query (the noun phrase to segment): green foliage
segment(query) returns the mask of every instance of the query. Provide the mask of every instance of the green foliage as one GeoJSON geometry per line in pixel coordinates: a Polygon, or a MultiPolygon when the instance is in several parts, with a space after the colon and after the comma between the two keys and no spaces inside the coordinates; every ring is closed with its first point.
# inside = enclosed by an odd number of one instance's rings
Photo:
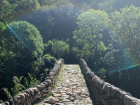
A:
{"type": "Polygon", "coordinates": [[[69,46],[70,45],[66,44],[67,43],[62,41],[56,40],[54,38],[52,46],[52,50],[53,54],[56,54],[57,55],[57,59],[58,59],[62,56],[67,53],[69,53],[69,46]]]}
{"type": "Polygon", "coordinates": [[[29,78],[28,83],[25,78],[26,85],[27,83],[28,88],[31,87],[32,87],[40,83],[40,81],[35,78],[32,74],[28,73],[28,77],[26,78],[29,78]],[[28,84],[29,84],[29,85],[28,86],[28,84]]]}
{"type": "Polygon", "coordinates": [[[39,0],[32,0],[32,10],[33,8],[37,9],[41,6],[40,5],[38,1],[39,0]]]}
{"type": "MultiPolygon", "coordinates": [[[[48,65],[48,64],[45,60],[48,59],[49,59],[53,62],[52,63],[56,61],[57,60],[53,57],[49,58],[47,55],[46,58],[46,59],[44,57],[45,57],[44,55],[43,58],[40,57],[41,58],[39,58],[35,61],[34,62],[31,66],[32,68],[30,71],[31,74],[32,72],[32,76],[41,82],[45,79],[45,76],[46,78],[51,69],[50,65],[48,65]],[[46,68],[47,67],[49,68],[46,68]]],[[[29,76],[28,79],[29,81],[29,76]]]]}
{"type": "Polygon", "coordinates": [[[43,53],[44,47],[42,38],[39,31],[38,30],[35,26],[25,21],[20,21],[16,22],[13,22],[9,24],[10,27],[14,33],[22,42],[23,43],[37,55],[42,55],[43,53]]]}
{"type": "Polygon", "coordinates": [[[46,99],[52,95],[52,91],[51,91],[49,92],[48,92],[46,97],[44,98],[46,99]]]}
{"type": "MultiPolygon", "coordinates": [[[[14,94],[21,90],[19,86],[11,83],[11,78],[15,75],[19,77],[24,74],[24,83],[23,85],[27,88],[34,85],[45,78],[51,69],[45,67],[50,67],[50,65],[46,62],[42,60],[44,59],[54,64],[58,58],[63,57],[66,63],[77,63],[80,57],[84,58],[87,62],[91,69],[98,73],[101,72],[105,72],[127,68],[129,65],[139,64],[139,56],[138,56],[140,48],[139,44],[140,44],[139,30],[140,26],[140,12],[139,3],[132,0],[131,1],[123,0],[69,0],[4,0],[0,0],[0,18],[4,18],[8,22],[12,17],[13,22],[10,24],[14,33],[26,45],[37,55],[44,58],[38,58],[28,51],[13,35],[8,29],[1,19],[0,26],[0,77],[1,83],[0,88],[6,87],[8,88],[5,92],[7,93],[7,97],[10,97],[8,90],[13,87],[15,91],[14,94]],[[43,53],[43,41],[45,44],[45,50],[43,53]],[[18,16],[22,16],[22,18],[18,18],[18,16]],[[121,10],[120,7],[124,7],[121,10]]],[[[100,74],[99,76],[104,79],[116,86],[121,88],[127,91],[131,91],[133,96],[137,96],[140,97],[139,91],[134,92],[140,88],[139,67],[137,67],[129,70],[106,74],[100,74]]],[[[3,98],[3,93],[0,97],[3,98]]]]}
{"type": "Polygon", "coordinates": [[[7,97],[8,98],[12,98],[11,94],[10,93],[7,88],[4,88],[4,91],[7,97]]]}
{"type": "Polygon", "coordinates": [[[106,70],[103,68],[99,70],[99,74],[100,72],[99,76],[100,78],[105,79],[106,79],[106,75],[105,74],[106,70]]]}
{"type": "MultiPolygon", "coordinates": [[[[101,32],[106,28],[108,27],[108,24],[110,20],[109,21],[108,14],[104,11],[91,9],[87,11],[78,16],[78,20],[77,25],[78,23],[78,28],[73,32],[74,36],[72,37],[75,39],[76,43],[76,47],[73,47],[73,52],[77,53],[76,54],[76,57],[82,57],[87,60],[90,58],[93,58],[93,56],[98,56],[97,53],[97,51],[102,52],[100,51],[104,51],[106,50],[106,46],[104,44],[101,40],[103,37],[101,32]]],[[[97,59],[96,60],[97,62],[97,59]]]]}
{"type": "Polygon", "coordinates": [[[51,54],[47,54],[42,57],[42,58],[47,61],[52,62],[50,63],[55,64],[57,62],[56,58],[50,55],[51,54]]]}
{"type": "MultiPolygon", "coordinates": [[[[120,50],[123,52],[124,56],[124,60],[126,61],[128,61],[128,58],[130,59],[129,60],[133,61],[132,65],[137,64],[139,62],[137,58],[138,58],[138,54],[137,56],[136,52],[140,50],[140,47],[138,45],[140,44],[139,29],[140,24],[139,26],[140,20],[139,22],[140,17],[139,12],[140,14],[140,9],[139,7],[135,7],[134,5],[129,6],[131,7],[127,7],[127,6],[121,9],[121,12],[117,11],[116,11],[111,14],[112,22],[112,27],[113,27],[111,32],[113,33],[113,38],[118,38],[118,40],[115,40],[118,44],[120,46],[124,45],[127,46],[125,49],[123,48],[120,50]],[[133,57],[128,57],[128,54],[129,53],[134,53],[135,51],[135,55],[133,55],[133,57]],[[128,50],[129,49],[131,50],[128,50]]],[[[125,65],[126,68],[128,64],[129,66],[129,63],[127,62],[123,65],[125,65]]],[[[130,54],[129,54],[129,56],[132,55],[130,54]]]]}
{"type": "Polygon", "coordinates": [[[0,9],[2,17],[5,18],[13,17],[15,15],[19,13],[25,12],[26,9],[31,10],[33,10],[34,8],[34,10],[39,8],[40,6],[39,2],[37,1],[39,0],[19,0],[21,1],[17,0],[4,0],[0,1],[0,9]]]}
{"type": "Polygon", "coordinates": [[[13,6],[7,1],[9,0],[4,0],[0,2],[0,11],[2,12],[0,12],[3,17],[7,17],[7,16],[12,14],[13,6]]]}
{"type": "Polygon", "coordinates": [[[26,77],[28,78],[24,77],[24,84],[25,85],[21,84],[21,79],[22,81],[23,76],[22,76],[19,78],[15,76],[11,79],[14,79],[12,80],[14,84],[15,85],[11,88],[12,96],[11,95],[7,88],[4,88],[4,91],[7,97],[7,98],[11,98],[11,97],[16,95],[20,93],[18,92],[21,92],[25,90],[27,88],[33,87],[34,86],[40,83],[43,77],[41,77],[41,80],[37,80],[33,75],[33,74],[28,73],[28,77],[26,77]]]}
{"type": "Polygon", "coordinates": [[[44,62],[41,57],[39,59],[38,57],[36,61],[34,61],[34,63],[32,65],[32,71],[35,75],[39,73],[42,65],[43,66],[44,66],[44,62]]]}
{"type": "Polygon", "coordinates": [[[117,11],[113,12],[111,15],[112,20],[112,24],[114,28],[113,29],[114,34],[118,36],[119,36],[120,40],[119,41],[124,44],[130,44],[131,47],[131,45],[134,46],[133,48],[135,48],[136,45],[134,44],[137,44],[132,41],[133,39],[134,41],[139,43],[139,37],[137,33],[139,32],[139,22],[140,14],[139,16],[140,10],[140,8],[136,7],[132,5],[129,7],[127,7],[127,6],[121,9],[121,12],[117,11]]]}
{"type": "Polygon", "coordinates": [[[6,25],[2,22],[0,20],[0,33],[4,31],[5,29],[6,31],[6,25]]]}
{"type": "Polygon", "coordinates": [[[0,100],[0,104],[1,103],[4,101],[0,100]]]}
{"type": "Polygon", "coordinates": [[[24,81],[25,87],[29,87],[29,83],[26,77],[24,77],[24,81]]]}
{"type": "Polygon", "coordinates": [[[21,79],[22,81],[23,76],[22,76],[19,78],[15,76],[14,75],[12,82],[13,80],[14,86],[15,87],[11,88],[12,94],[12,96],[14,96],[18,94],[19,92],[24,90],[25,89],[24,85],[21,84],[21,79]]]}
{"type": "Polygon", "coordinates": [[[97,45],[97,49],[99,52],[104,51],[106,51],[107,48],[106,47],[102,41],[100,41],[97,45]]]}
{"type": "Polygon", "coordinates": [[[17,94],[21,91],[28,87],[32,86],[38,83],[44,79],[46,77],[49,70],[44,66],[43,65],[44,62],[38,58],[37,60],[36,56],[35,56],[22,45],[6,27],[4,23],[0,22],[1,25],[0,26],[2,31],[0,33],[0,73],[1,83],[0,88],[7,87],[10,92],[8,93],[9,92],[5,90],[5,93],[7,94],[4,94],[0,91],[2,95],[0,95],[0,98],[5,100],[6,96],[8,98],[10,97],[10,93],[12,93],[12,97],[13,96],[17,94]],[[24,74],[25,84],[23,83],[22,82],[21,78],[17,78],[24,74]],[[12,79],[15,74],[17,76],[14,80],[13,78],[13,83],[11,83],[11,77],[12,79]],[[27,77],[27,73],[30,73],[29,77],[28,75],[27,77]],[[38,69],[38,73],[37,71],[38,69]],[[37,73],[37,77],[36,75],[37,73]]]}
{"type": "MultiPolygon", "coordinates": [[[[114,58],[118,56],[113,56],[116,54],[117,50],[115,50],[113,45],[111,44],[108,45],[108,50],[111,50],[107,52],[106,52],[105,56],[100,59],[106,64],[111,67],[111,66],[117,65],[116,62],[117,57],[116,59],[114,58]]],[[[112,69],[113,68],[111,68],[111,69],[112,69]]],[[[114,69],[115,69],[115,68],[114,67],[114,69]]]]}
{"type": "Polygon", "coordinates": [[[114,8],[116,1],[117,0],[105,0],[105,1],[97,4],[99,9],[102,10],[106,11],[108,13],[114,12],[112,11],[116,8],[114,8]]]}
{"type": "Polygon", "coordinates": [[[50,1],[51,0],[38,0],[41,5],[48,4],[50,1]]]}
{"type": "Polygon", "coordinates": [[[73,32],[74,36],[73,38],[76,39],[76,42],[81,44],[86,43],[94,44],[97,41],[102,38],[103,38],[101,32],[102,31],[104,30],[102,29],[106,29],[104,28],[108,26],[106,26],[109,21],[108,16],[108,14],[107,13],[103,11],[90,9],[91,10],[89,10],[86,12],[85,12],[80,15],[79,14],[77,25],[78,23],[78,31],[77,29],[73,32]]]}
{"type": "MultiPolygon", "coordinates": [[[[25,47],[18,41],[16,39],[10,31],[6,28],[0,35],[0,75],[1,79],[4,79],[2,83],[3,84],[9,83],[11,80],[11,79],[14,75],[18,75],[18,77],[21,72],[24,76],[27,71],[28,73],[28,70],[22,70],[26,68],[28,68],[29,70],[30,63],[28,63],[32,61],[32,57],[33,57],[25,47]],[[25,66],[25,58],[26,60],[27,65],[25,66]],[[9,76],[6,76],[7,74],[9,76]],[[29,60],[26,59],[28,58],[29,60]],[[24,66],[22,66],[23,64],[24,66]],[[5,78],[6,77],[6,80],[5,78]]],[[[4,24],[2,25],[5,27],[7,27],[4,24]]]]}
{"type": "Polygon", "coordinates": [[[49,40],[48,43],[45,44],[45,48],[46,46],[45,50],[49,50],[50,47],[51,50],[53,55],[56,55],[56,58],[59,59],[59,58],[64,56],[65,55],[69,53],[69,44],[66,43],[66,42],[58,40],[52,39],[54,40],[49,40]]]}

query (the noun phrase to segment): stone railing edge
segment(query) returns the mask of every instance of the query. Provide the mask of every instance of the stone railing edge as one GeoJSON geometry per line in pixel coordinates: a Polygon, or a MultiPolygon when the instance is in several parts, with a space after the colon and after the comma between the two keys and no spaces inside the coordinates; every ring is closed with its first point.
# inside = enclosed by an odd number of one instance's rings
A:
{"type": "Polygon", "coordinates": [[[81,58],[80,59],[79,66],[80,66],[82,73],[83,74],[89,89],[90,90],[90,94],[92,94],[94,99],[92,100],[94,100],[98,103],[102,104],[103,105],[140,105],[140,99],[138,99],[134,97],[131,96],[131,94],[120,89],[109,83],[105,82],[102,80],[96,75],[91,70],[88,66],[85,60],[81,58]],[[108,98],[104,98],[105,95],[108,98]]]}
{"type": "Polygon", "coordinates": [[[61,57],[61,59],[59,59],[53,68],[50,72],[48,76],[49,77],[46,77],[44,82],[42,82],[39,84],[35,86],[28,89],[22,93],[15,96],[0,104],[5,105],[32,105],[30,104],[36,101],[36,100],[41,99],[46,97],[48,92],[50,92],[50,91],[53,87],[56,81],[58,75],[62,68],[63,63],[64,65],[64,61],[61,57]]]}

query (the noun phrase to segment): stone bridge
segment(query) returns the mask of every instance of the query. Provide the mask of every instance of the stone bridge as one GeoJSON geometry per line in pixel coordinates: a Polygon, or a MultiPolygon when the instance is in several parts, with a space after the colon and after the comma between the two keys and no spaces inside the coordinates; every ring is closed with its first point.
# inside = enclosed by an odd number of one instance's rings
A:
{"type": "Polygon", "coordinates": [[[84,59],[80,59],[79,65],[65,64],[63,59],[59,59],[58,61],[51,72],[50,72],[48,77],[46,77],[45,81],[33,87],[28,89],[24,92],[13,97],[1,104],[3,105],[140,105],[140,100],[131,96],[131,94],[120,89],[102,80],[90,70],[84,59]]]}

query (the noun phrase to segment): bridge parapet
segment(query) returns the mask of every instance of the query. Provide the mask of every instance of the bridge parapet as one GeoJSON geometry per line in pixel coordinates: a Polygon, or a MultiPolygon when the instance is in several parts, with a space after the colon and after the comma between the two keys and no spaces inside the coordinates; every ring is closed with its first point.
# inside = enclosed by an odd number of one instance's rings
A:
{"type": "Polygon", "coordinates": [[[88,66],[84,59],[80,59],[79,65],[86,81],[88,87],[90,92],[91,97],[92,97],[95,102],[95,104],[100,105],[140,105],[140,100],[131,96],[131,94],[120,89],[109,83],[105,82],[98,77],[98,76],[94,74],[88,66]]]}
{"type": "Polygon", "coordinates": [[[2,105],[30,105],[38,100],[42,99],[46,97],[48,92],[50,92],[50,91],[53,87],[57,77],[61,69],[63,64],[64,64],[64,60],[63,59],[59,59],[55,66],[54,67],[50,72],[48,76],[45,80],[45,81],[33,87],[28,89],[24,92],[21,94],[19,94],[2,103],[2,105]]]}

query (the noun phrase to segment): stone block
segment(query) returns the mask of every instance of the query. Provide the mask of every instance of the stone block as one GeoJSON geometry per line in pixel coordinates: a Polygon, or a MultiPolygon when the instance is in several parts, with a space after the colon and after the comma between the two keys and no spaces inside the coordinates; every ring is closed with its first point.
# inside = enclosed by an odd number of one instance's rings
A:
{"type": "Polygon", "coordinates": [[[21,102],[21,103],[25,101],[25,95],[23,94],[19,94],[21,102]]]}
{"type": "Polygon", "coordinates": [[[120,91],[120,99],[123,99],[125,95],[131,96],[131,94],[124,91],[120,91]]]}
{"type": "MultiPolygon", "coordinates": [[[[93,82],[96,87],[99,88],[100,81],[101,82],[103,81],[101,79],[96,77],[94,80],[94,82],[93,82]]],[[[103,85],[103,84],[102,83],[102,85],[103,85]]]]}
{"type": "Polygon", "coordinates": [[[41,97],[41,96],[40,92],[33,97],[36,99],[37,99],[41,97]]]}
{"type": "Polygon", "coordinates": [[[30,96],[33,96],[34,95],[34,91],[32,89],[28,89],[30,90],[30,96]]]}
{"type": "Polygon", "coordinates": [[[140,101],[137,99],[128,95],[126,95],[125,94],[124,98],[123,102],[124,100],[124,105],[140,105],[140,101]]]}
{"type": "MultiPolygon", "coordinates": [[[[25,93],[21,93],[25,95],[25,98],[27,98],[31,96],[31,94],[24,92],[25,93]]],[[[30,91],[30,90],[29,89],[29,91],[30,91]]]]}
{"type": "Polygon", "coordinates": [[[14,98],[13,96],[14,104],[15,105],[17,105],[21,102],[19,98],[21,98],[19,96],[15,96],[14,98]]]}
{"type": "Polygon", "coordinates": [[[45,79],[48,79],[52,81],[53,83],[54,76],[50,75],[45,79]]]}
{"type": "Polygon", "coordinates": [[[41,90],[43,89],[41,85],[36,85],[36,86],[39,91],[43,91],[41,90]]]}
{"type": "Polygon", "coordinates": [[[103,91],[107,92],[108,88],[111,84],[107,83],[108,82],[104,82],[104,84],[102,88],[103,91]]]}
{"type": "Polygon", "coordinates": [[[102,104],[105,105],[107,105],[105,101],[106,100],[102,100],[102,104]]]}
{"type": "Polygon", "coordinates": [[[45,88],[48,84],[48,83],[44,81],[44,82],[41,83],[45,85],[45,88]]]}
{"type": "Polygon", "coordinates": [[[91,80],[94,75],[94,73],[92,72],[88,72],[90,73],[87,73],[88,80],[91,80]]]}
{"type": "Polygon", "coordinates": [[[41,83],[38,85],[41,85],[43,91],[45,88],[45,84],[41,83]]]}
{"type": "Polygon", "coordinates": [[[40,91],[36,88],[38,87],[29,88],[35,92],[36,93],[38,93],[40,91]]]}
{"type": "Polygon", "coordinates": [[[43,94],[44,94],[48,92],[48,90],[44,90],[40,93],[43,94]]]}
{"type": "Polygon", "coordinates": [[[54,76],[55,74],[55,72],[53,70],[52,73],[51,71],[49,75],[54,76]]]}
{"type": "Polygon", "coordinates": [[[91,77],[93,78],[90,79],[90,81],[87,82],[93,82],[91,83],[95,86],[96,77],[98,76],[95,75],[91,77]]]}
{"type": "Polygon", "coordinates": [[[102,88],[104,84],[104,80],[103,82],[102,80],[98,82],[97,86],[99,89],[103,89],[102,88]]]}
{"type": "Polygon", "coordinates": [[[108,86],[107,89],[107,96],[110,96],[111,94],[112,87],[111,89],[111,87],[113,86],[108,86]]]}
{"type": "Polygon", "coordinates": [[[111,90],[111,96],[114,97],[119,97],[120,93],[121,90],[118,88],[113,86],[111,90]]]}
{"type": "Polygon", "coordinates": [[[4,103],[1,103],[1,105],[10,105],[9,101],[5,101],[4,103]]]}
{"type": "Polygon", "coordinates": [[[49,87],[52,83],[53,82],[49,79],[45,80],[46,83],[48,83],[49,87]]]}

